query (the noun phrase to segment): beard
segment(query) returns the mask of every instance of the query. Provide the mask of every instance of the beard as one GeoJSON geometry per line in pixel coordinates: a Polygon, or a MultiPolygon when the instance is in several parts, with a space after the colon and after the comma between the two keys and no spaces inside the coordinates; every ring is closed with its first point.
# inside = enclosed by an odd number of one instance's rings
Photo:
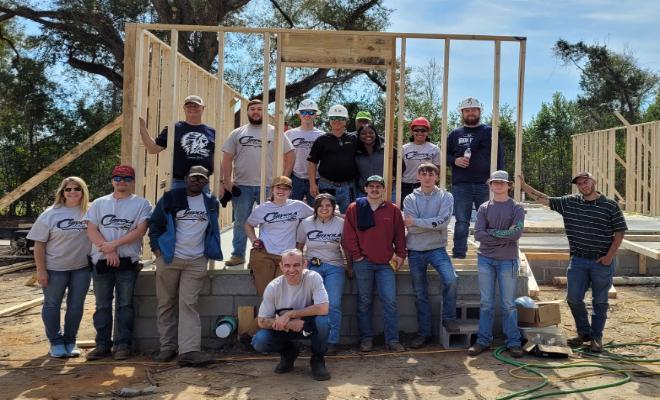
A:
{"type": "Polygon", "coordinates": [[[480,116],[469,116],[467,117],[463,117],[464,125],[474,126],[479,124],[480,120],[480,116]]]}
{"type": "Polygon", "coordinates": [[[262,123],[262,118],[256,119],[251,118],[253,117],[248,116],[248,122],[249,120],[250,124],[257,125],[261,125],[262,123]]]}

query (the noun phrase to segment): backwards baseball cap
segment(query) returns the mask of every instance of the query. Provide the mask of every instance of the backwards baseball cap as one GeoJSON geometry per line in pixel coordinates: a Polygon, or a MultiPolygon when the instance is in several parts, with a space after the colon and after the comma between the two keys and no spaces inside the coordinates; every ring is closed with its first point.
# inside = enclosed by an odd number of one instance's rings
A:
{"type": "Polygon", "coordinates": [[[303,99],[299,104],[297,111],[308,110],[312,110],[318,112],[319,110],[318,106],[316,102],[310,99],[303,99]]]}
{"type": "Polygon", "coordinates": [[[381,184],[381,185],[385,186],[385,182],[384,178],[378,175],[373,175],[369,177],[368,177],[366,181],[365,186],[372,182],[376,182],[381,184]]]}
{"type": "Polygon", "coordinates": [[[290,187],[288,188],[292,188],[292,180],[288,177],[284,176],[280,176],[275,178],[274,178],[272,182],[272,187],[274,187],[278,185],[284,185],[290,187]]]}
{"type": "Polygon", "coordinates": [[[208,180],[209,174],[208,169],[202,166],[196,165],[197,166],[192,166],[189,170],[188,175],[189,177],[196,176],[201,176],[208,180]]]}
{"type": "Polygon", "coordinates": [[[501,170],[497,170],[492,173],[487,181],[487,185],[488,184],[495,181],[500,181],[509,183],[510,182],[509,178],[509,174],[505,171],[501,170]]]}
{"type": "Polygon", "coordinates": [[[186,97],[184,101],[184,105],[189,103],[193,103],[201,106],[205,106],[205,105],[201,97],[197,95],[190,95],[186,97]]]}
{"type": "Polygon", "coordinates": [[[133,168],[129,165],[118,165],[113,168],[112,172],[112,176],[129,176],[135,178],[135,172],[133,168]]]}
{"type": "Polygon", "coordinates": [[[358,120],[365,120],[372,121],[372,116],[369,111],[359,111],[356,115],[355,119],[358,120]]]}
{"type": "Polygon", "coordinates": [[[585,171],[582,171],[578,173],[572,178],[572,184],[576,184],[576,183],[578,179],[583,177],[585,178],[594,179],[593,175],[589,172],[585,171]]]}

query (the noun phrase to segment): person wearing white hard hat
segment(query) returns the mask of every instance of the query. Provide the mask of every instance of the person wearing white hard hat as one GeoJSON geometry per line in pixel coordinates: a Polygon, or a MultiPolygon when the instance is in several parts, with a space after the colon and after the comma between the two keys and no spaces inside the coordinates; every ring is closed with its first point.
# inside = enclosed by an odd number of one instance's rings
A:
{"type": "Polygon", "coordinates": [[[310,194],[315,196],[322,192],[331,194],[335,196],[340,212],[344,214],[348,206],[355,199],[354,188],[354,180],[357,175],[357,170],[355,159],[357,144],[357,137],[346,133],[346,123],[348,119],[348,111],[343,105],[334,105],[328,110],[328,115],[331,131],[319,137],[314,143],[307,159],[308,163],[308,176],[316,176],[318,166],[319,181],[318,185],[310,179],[310,194]]]}
{"type": "MultiPolygon", "coordinates": [[[[314,202],[314,197],[310,193],[310,188],[308,170],[308,163],[307,159],[314,141],[325,132],[317,128],[314,123],[319,113],[318,106],[316,102],[310,99],[305,99],[300,102],[297,110],[301,123],[299,127],[291,129],[285,132],[295,149],[296,158],[291,177],[293,185],[291,198],[295,200],[305,200],[310,207],[314,202]]],[[[318,174],[313,178],[316,182],[318,179],[318,174]]]]}
{"type": "MultiPolygon", "coordinates": [[[[446,148],[447,156],[447,164],[451,167],[452,175],[452,181],[451,192],[454,197],[454,213],[455,217],[453,254],[453,258],[465,258],[467,250],[467,240],[472,212],[489,199],[489,188],[486,182],[490,175],[490,160],[492,137],[492,127],[481,123],[482,104],[475,98],[469,97],[461,102],[459,108],[463,124],[448,135],[446,148]]],[[[497,162],[497,169],[501,171],[504,167],[504,152],[502,142],[499,140],[497,162]]]]}

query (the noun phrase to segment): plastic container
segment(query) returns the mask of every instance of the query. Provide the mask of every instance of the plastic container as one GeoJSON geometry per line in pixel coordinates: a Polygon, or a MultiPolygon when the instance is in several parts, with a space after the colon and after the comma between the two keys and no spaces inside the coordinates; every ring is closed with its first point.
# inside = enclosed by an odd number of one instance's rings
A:
{"type": "Polygon", "coordinates": [[[471,157],[471,149],[469,147],[465,150],[464,154],[464,158],[467,158],[469,160],[471,157]]]}

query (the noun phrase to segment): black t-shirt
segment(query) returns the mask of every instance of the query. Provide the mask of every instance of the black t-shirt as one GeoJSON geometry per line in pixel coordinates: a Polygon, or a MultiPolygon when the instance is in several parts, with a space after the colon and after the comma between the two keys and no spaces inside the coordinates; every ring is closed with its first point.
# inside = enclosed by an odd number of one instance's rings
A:
{"type": "Polygon", "coordinates": [[[318,172],[321,177],[331,181],[340,182],[353,181],[357,174],[357,170],[355,162],[355,158],[357,143],[357,137],[345,133],[338,138],[329,132],[317,138],[314,142],[307,160],[319,164],[318,172]]]}
{"type": "MultiPolygon", "coordinates": [[[[173,150],[173,177],[176,179],[184,179],[191,167],[197,165],[203,166],[209,170],[209,174],[213,172],[213,160],[215,145],[215,129],[204,124],[196,125],[190,125],[184,121],[180,121],[175,124],[175,146],[173,150]]],[[[167,136],[168,130],[166,126],[158,136],[154,142],[161,147],[167,147],[167,136]]]]}

